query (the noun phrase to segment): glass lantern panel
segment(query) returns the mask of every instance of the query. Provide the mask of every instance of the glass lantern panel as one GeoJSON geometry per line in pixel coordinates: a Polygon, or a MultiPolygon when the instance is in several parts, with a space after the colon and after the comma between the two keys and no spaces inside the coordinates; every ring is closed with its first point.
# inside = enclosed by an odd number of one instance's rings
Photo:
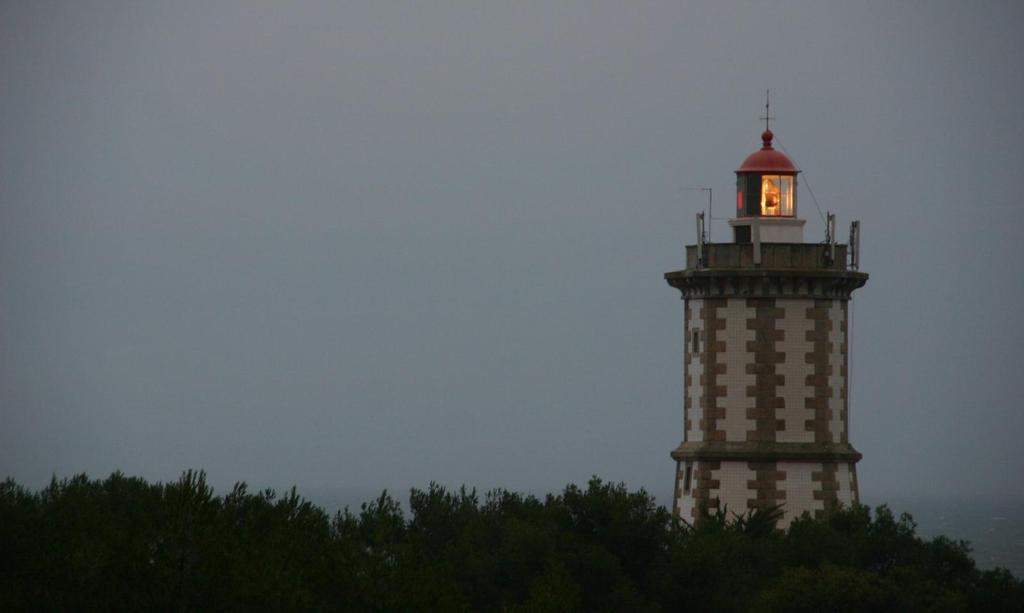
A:
{"type": "Polygon", "coordinates": [[[759,214],[760,206],[760,178],[752,175],[748,175],[744,177],[746,185],[744,191],[744,196],[745,216],[755,216],[759,214]]]}
{"type": "Polygon", "coordinates": [[[789,176],[780,176],[781,195],[780,207],[781,209],[780,215],[784,216],[794,216],[793,205],[793,177],[789,176]]]}
{"type": "Polygon", "coordinates": [[[777,175],[762,175],[761,196],[761,216],[779,216],[781,213],[781,196],[780,177],[777,175]]]}
{"type": "Polygon", "coordinates": [[[741,218],[744,214],[744,193],[746,185],[745,177],[740,176],[737,180],[736,207],[736,216],[741,218]]]}
{"type": "Polygon", "coordinates": [[[792,176],[764,175],[761,179],[761,216],[793,216],[793,197],[794,193],[792,176]]]}

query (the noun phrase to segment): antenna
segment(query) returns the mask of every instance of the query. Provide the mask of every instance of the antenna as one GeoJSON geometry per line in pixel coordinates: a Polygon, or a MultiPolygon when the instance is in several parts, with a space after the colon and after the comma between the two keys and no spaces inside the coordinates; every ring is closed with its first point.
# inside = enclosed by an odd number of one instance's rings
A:
{"type": "Polygon", "coordinates": [[[770,90],[766,88],[766,102],[765,107],[766,111],[764,116],[759,118],[765,120],[765,124],[766,130],[769,130],[769,120],[773,120],[776,118],[770,115],[770,90]]]}
{"type": "Polygon", "coordinates": [[[697,268],[704,268],[705,252],[705,239],[704,212],[696,212],[697,244],[697,268]]]}
{"type": "Polygon", "coordinates": [[[710,229],[710,220],[714,219],[712,213],[712,195],[713,189],[709,187],[700,187],[700,191],[704,191],[708,192],[709,197],[707,219],[708,219],[707,234],[707,242],[711,242],[710,229]]]}
{"type": "Polygon", "coordinates": [[[826,261],[830,263],[833,261],[833,254],[836,237],[835,236],[835,213],[827,212],[826,222],[825,255],[826,261]]]}
{"type": "Polygon", "coordinates": [[[851,221],[849,242],[850,260],[850,267],[854,270],[859,270],[859,258],[860,224],[859,220],[851,221]]]}

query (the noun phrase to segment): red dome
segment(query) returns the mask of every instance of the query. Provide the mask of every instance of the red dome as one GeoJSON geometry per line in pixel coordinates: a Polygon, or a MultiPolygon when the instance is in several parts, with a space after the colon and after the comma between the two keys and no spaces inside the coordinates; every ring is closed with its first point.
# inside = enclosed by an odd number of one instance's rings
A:
{"type": "Polygon", "coordinates": [[[787,156],[772,147],[773,133],[767,128],[762,135],[763,145],[761,149],[749,155],[735,172],[740,173],[769,173],[792,174],[800,172],[787,156]]]}

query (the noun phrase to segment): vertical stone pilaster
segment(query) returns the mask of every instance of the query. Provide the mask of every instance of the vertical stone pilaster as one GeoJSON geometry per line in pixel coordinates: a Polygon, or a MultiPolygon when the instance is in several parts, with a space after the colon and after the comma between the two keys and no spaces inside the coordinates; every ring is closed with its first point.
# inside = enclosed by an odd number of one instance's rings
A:
{"type": "Polygon", "coordinates": [[[846,369],[845,354],[845,337],[842,329],[845,324],[843,309],[843,301],[832,300],[829,309],[830,328],[829,341],[830,356],[829,360],[829,378],[828,383],[831,394],[829,401],[830,417],[829,429],[831,436],[831,441],[837,443],[843,442],[846,435],[844,424],[845,407],[844,392],[845,384],[844,373],[846,369]]]}
{"type": "Polygon", "coordinates": [[[812,471],[811,480],[816,484],[816,488],[813,494],[814,499],[822,502],[823,510],[815,511],[815,516],[820,517],[834,509],[838,501],[838,495],[837,466],[835,462],[830,462],[821,464],[821,471],[812,471]]]}
{"type": "Polygon", "coordinates": [[[786,492],[781,488],[781,484],[786,478],[786,472],[779,470],[776,462],[747,462],[748,468],[755,473],[755,479],[747,481],[747,489],[754,493],[754,497],[747,500],[747,509],[764,509],[774,506],[780,505],[785,502],[786,492]]]}
{"type": "Polygon", "coordinates": [[[694,500],[694,506],[691,512],[691,520],[697,520],[702,507],[710,511],[718,508],[719,500],[711,497],[711,491],[720,489],[721,485],[720,480],[714,478],[713,472],[721,469],[721,461],[699,461],[692,476],[694,480],[691,490],[694,500]]]}
{"type": "MultiPolygon", "coordinates": [[[[693,410],[693,404],[690,392],[693,388],[692,371],[692,357],[695,348],[692,345],[692,330],[693,326],[691,326],[692,310],[690,300],[685,300],[684,313],[684,427],[684,432],[683,441],[689,440],[689,434],[692,428],[693,410]]],[[[699,350],[699,346],[695,349],[699,350]]]]}
{"type": "Polygon", "coordinates": [[[783,364],[786,358],[784,353],[777,351],[776,342],[784,340],[784,332],[779,325],[779,320],[785,317],[785,310],[776,307],[775,299],[771,298],[746,299],[746,305],[754,310],[753,317],[746,320],[746,329],[754,332],[755,338],[747,343],[748,358],[745,365],[745,373],[755,375],[754,385],[748,386],[746,392],[748,398],[752,399],[751,406],[746,409],[746,417],[754,421],[754,429],[746,432],[746,440],[752,442],[775,442],[776,433],[785,429],[785,421],[776,418],[776,409],[785,408],[785,399],[779,395],[777,388],[785,384],[784,377],[777,372],[777,366],[783,364]]]}
{"type": "Polygon", "coordinates": [[[725,418],[725,409],[721,402],[726,394],[725,386],[719,384],[719,376],[727,373],[727,364],[718,362],[719,355],[726,353],[725,342],[721,337],[726,327],[726,319],[720,316],[719,310],[726,308],[726,299],[704,299],[701,317],[705,333],[705,343],[701,353],[703,372],[701,379],[701,385],[703,392],[702,403],[703,423],[701,429],[704,441],[726,441],[726,432],[719,427],[718,420],[725,418]]]}
{"type": "Polygon", "coordinates": [[[849,466],[850,476],[851,492],[852,502],[859,505],[859,489],[856,470],[856,463],[850,461],[849,466]]]}
{"type": "Polygon", "coordinates": [[[849,413],[848,394],[849,380],[848,376],[849,368],[849,357],[848,346],[849,342],[848,327],[848,301],[842,299],[841,305],[840,342],[839,353],[841,358],[840,377],[841,383],[839,397],[840,401],[839,416],[842,430],[839,442],[844,443],[849,443],[849,413]]]}
{"type": "Polygon", "coordinates": [[[776,409],[776,419],[782,421],[784,429],[776,433],[776,442],[801,443],[814,443],[813,431],[806,428],[806,422],[813,420],[814,411],[805,407],[805,400],[811,393],[806,383],[807,375],[812,372],[812,366],[806,363],[805,356],[813,351],[813,343],[807,340],[807,332],[813,329],[814,323],[806,317],[806,313],[809,303],[806,299],[786,299],[776,299],[776,307],[782,309],[786,315],[777,322],[783,334],[775,346],[777,352],[784,354],[784,361],[776,366],[776,374],[780,376],[776,392],[782,399],[782,406],[776,409]]]}
{"type": "Polygon", "coordinates": [[[814,300],[814,306],[807,309],[807,316],[814,324],[813,328],[807,331],[807,340],[813,343],[813,350],[805,356],[806,363],[810,366],[811,372],[806,378],[806,383],[810,388],[811,394],[805,401],[805,407],[814,411],[814,418],[808,421],[805,427],[814,433],[814,443],[829,443],[833,441],[830,425],[832,417],[830,403],[832,392],[829,382],[831,371],[830,358],[832,351],[832,345],[829,338],[832,327],[832,321],[829,313],[832,300],[814,300]]]}
{"type": "Polygon", "coordinates": [[[685,463],[682,461],[676,461],[676,466],[672,512],[673,516],[678,516],[680,512],[680,505],[682,490],[682,486],[681,484],[684,478],[684,469],[685,463]]]}

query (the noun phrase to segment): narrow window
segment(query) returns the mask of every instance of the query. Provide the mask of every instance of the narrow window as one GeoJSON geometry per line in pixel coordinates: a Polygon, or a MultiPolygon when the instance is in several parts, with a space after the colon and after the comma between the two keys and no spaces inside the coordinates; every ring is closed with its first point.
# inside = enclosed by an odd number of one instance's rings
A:
{"type": "Polygon", "coordinates": [[[692,341],[691,346],[693,354],[699,354],[699,331],[694,331],[692,337],[692,341]]]}
{"type": "Polygon", "coordinates": [[[692,467],[691,463],[687,462],[685,467],[684,482],[684,493],[689,493],[691,489],[692,467]]]}

